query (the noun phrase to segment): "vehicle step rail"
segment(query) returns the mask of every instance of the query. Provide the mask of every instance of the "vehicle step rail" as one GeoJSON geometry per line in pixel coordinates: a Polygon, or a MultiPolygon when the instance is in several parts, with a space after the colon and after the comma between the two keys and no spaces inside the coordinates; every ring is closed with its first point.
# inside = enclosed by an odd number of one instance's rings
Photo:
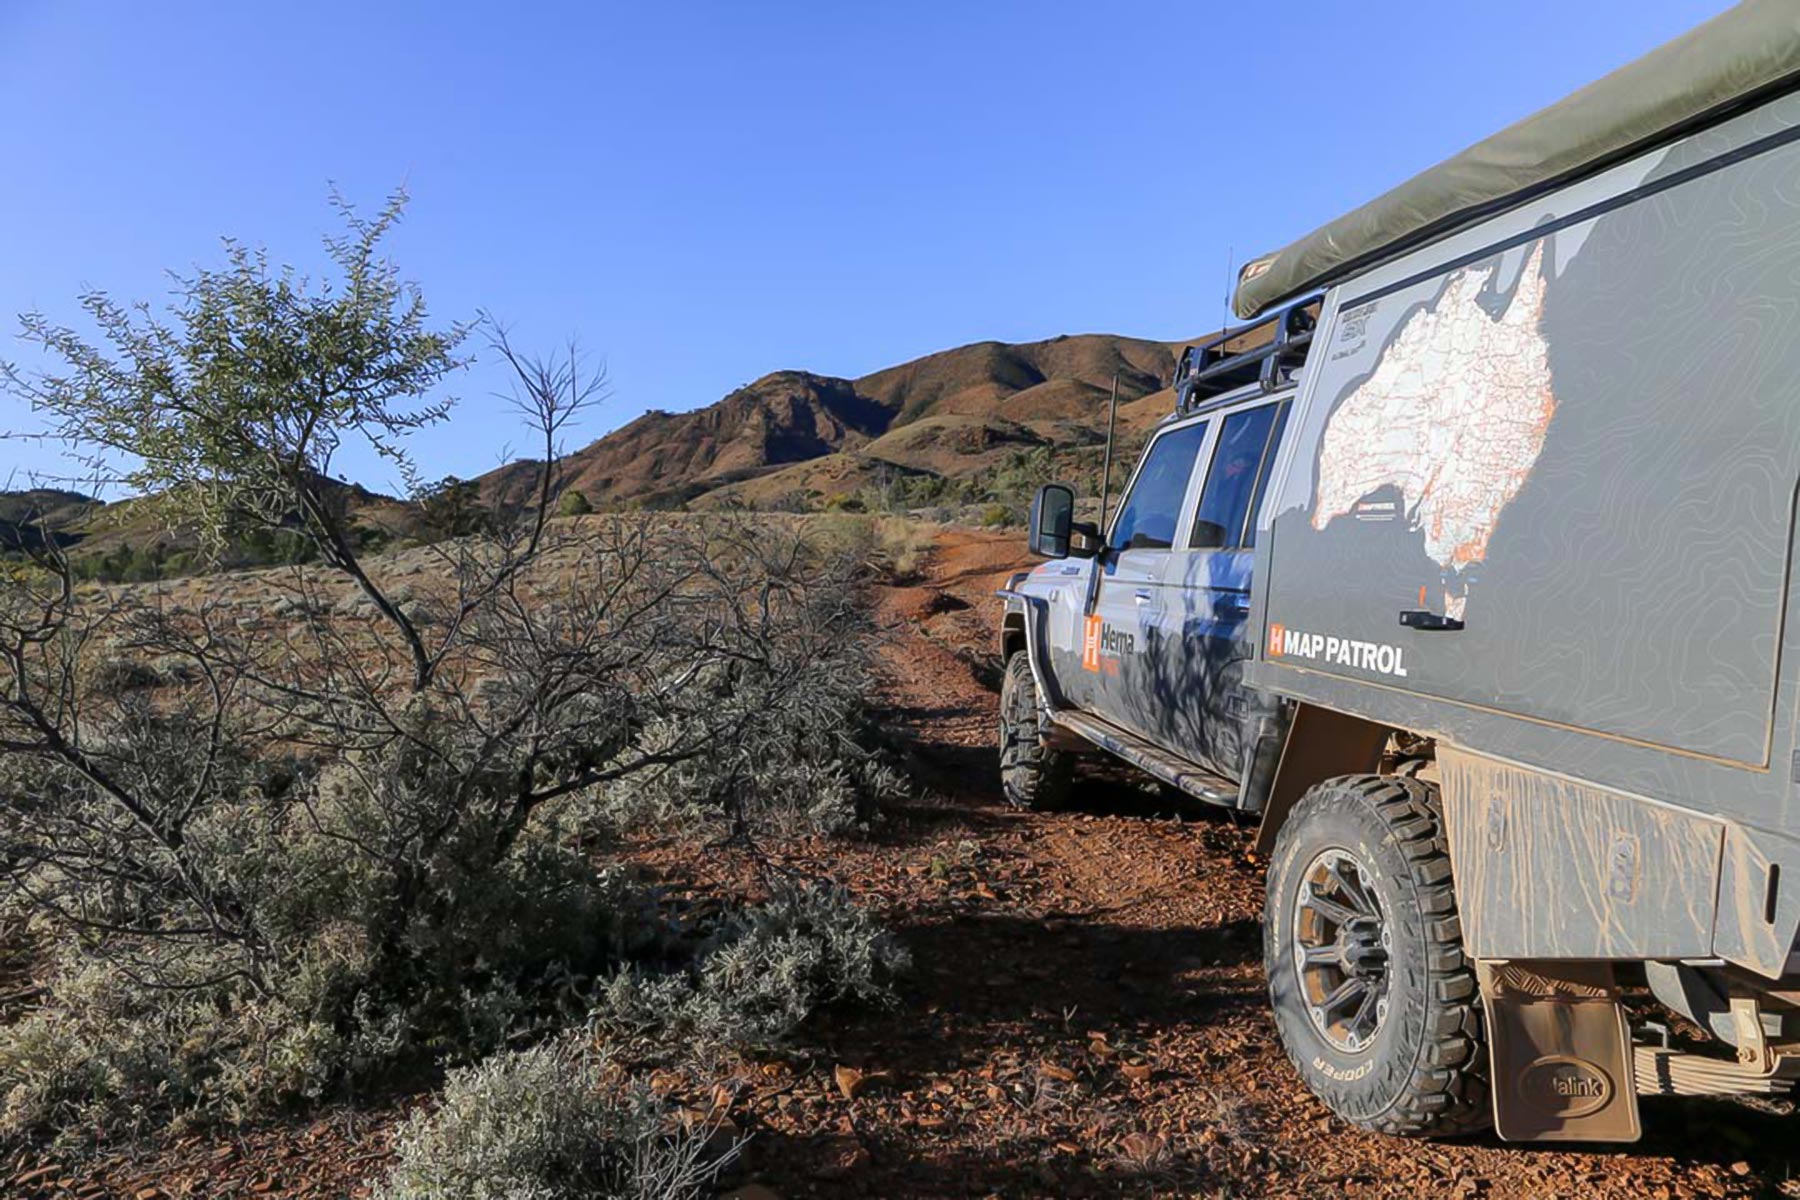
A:
{"type": "Polygon", "coordinates": [[[1239,789],[1235,783],[1175,755],[1132,733],[1089,713],[1061,709],[1051,717],[1055,723],[1189,795],[1208,803],[1230,807],[1239,806],[1239,789]]]}

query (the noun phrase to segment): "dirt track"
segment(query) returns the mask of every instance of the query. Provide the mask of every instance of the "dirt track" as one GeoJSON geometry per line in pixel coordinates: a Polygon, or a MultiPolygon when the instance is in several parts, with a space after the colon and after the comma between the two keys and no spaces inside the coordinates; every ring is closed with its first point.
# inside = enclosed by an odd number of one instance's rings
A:
{"type": "MultiPolygon", "coordinates": [[[[809,1033],[807,1048],[783,1060],[754,1059],[721,1091],[674,1076],[660,1081],[679,1101],[702,1108],[724,1099],[734,1128],[751,1138],[731,1185],[751,1196],[985,1197],[1294,1195],[1607,1196],[1789,1195],[1794,1119],[1725,1102],[1651,1101],[1642,1144],[1587,1154],[1507,1147],[1492,1139],[1427,1144],[1362,1134],[1332,1119],[1288,1069],[1265,1007],[1260,962],[1260,873],[1245,855],[1249,832],[1220,812],[1171,813],[1160,794],[1120,768],[1087,771],[1066,814],[1019,814],[1003,805],[995,783],[994,588],[1017,563],[1017,534],[949,533],[914,581],[882,589],[878,609],[891,634],[883,689],[896,744],[927,788],[869,840],[801,842],[760,858],[667,843],[641,845],[636,855],[678,895],[698,900],[756,890],[772,868],[835,877],[881,908],[909,944],[917,965],[895,1010],[845,1013],[809,1033]]],[[[384,1166],[395,1116],[422,1097],[398,1097],[360,1114],[344,1108],[295,1126],[186,1141],[107,1159],[64,1190],[13,1188],[19,1194],[70,1194],[85,1183],[121,1195],[344,1195],[384,1166]]],[[[34,1166],[19,1161],[0,1183],[34,1166]]]]}
{"type": "Polygon", "coordinates": [[[1490,1136],[1454,1144],[1405,1141],[1362,1133],[1332,1119],[1289,1070],[1265,1006],[1260,960],[1261,874],[1245,854],[1250,834],[1222,813],[1168,814],[1158,793],[1119,769],[1086,772],[1070,813],[1021,815],[1004,807],[994,782],[994,697],[971,667],[991,651],[999,582],[1017,565],[1018,536],[956,533],[945,536],[916,587],[890,589],[881,605],[895,632],[888,682],[897,726],[934,797],[902,813],[882,845],[840,860],[833,871],[885,899],[912,946],[919,968],[901,1010],[831,1030],[837,1060],[893,1076],[848,1104],[827,1088],[802,1144],[839,1146],[854,1169],[836,1175],[813,1154],[787,1155],[779,1143],[757,1146],[750,1163],[777,1193],[868,1196],[1261,1195],[1675,1196],[1800,1194],[1790,1183],[1794,1119],[1727,1101],[1648,1101],[1641,1144],[1581,1153],[1504,1146],[1490,1136]]]}

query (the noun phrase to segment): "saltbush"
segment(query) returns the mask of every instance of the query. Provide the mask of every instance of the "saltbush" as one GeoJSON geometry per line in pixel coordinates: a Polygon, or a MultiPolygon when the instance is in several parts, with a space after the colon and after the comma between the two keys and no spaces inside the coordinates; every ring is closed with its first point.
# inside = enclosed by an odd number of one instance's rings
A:
{"type": "Polygon", "coordinates": [[[700,1196],[733,1155],[708,1152],[708,1128],[677,1124],[648,1090],[629,1081],[593,1051],[565,1038],[529,1049],[503,1052],[481,1063],[451,1072],[436,1110],[414,1114],[400,1132],[396,1164],[375,1192],[376,1200],[678,1200],[700,1196]]]}
{"type": "MultiPolygon", "coordinates": [[[[177,909],[154,911],[144,896],[108,891],[105,877],[78,878],[47,864],[21,877],[22,884],[108,928],[106,936],[54,938],[55,921],[33,913],[53,948],[42,1007],[0,1030],[0,1140],[48,1132],[72,1142],[108,1130],[133,1132],[166,1120],[237,1123],[318,1100],[411,1061],[467,1060],[514,1036],[581,1016],[588,982],[633,960],[664,955],[673,931],[621,868],[599,869],[581,852],[559,806],[542,808],[499,861],[489,861],[494,838],[476,822],[419,860],[420,835],[481,795],[456,796],[417,748],[395,744],[352,754],[316,774],[281,777],[269,764],[215,763],[211,786],[182,832],[187,872],[201,895],[230,894],[243,938],[170,937],[171,920],[200,920],[177,909]]],[[[20,762],[1,762],[0,796],[12,796],[3,819],[19,849],[50,807],[70,823],[95,820],[94,838],[118,851],[141,850],[141,870],[163,860],[131,844],[132,830],[99,822],[100,805],[82,782],[52,770],[28,790],[20,762]]],[[[141,753],[157,732],[175,745],[184,737],[159,718],[134,729],[141,753]]],[[[168,752],[165,769],[176,772],[187,758],[168,752]]]]}
{"type": "MultiPolygon", "coordinates": [[[[724,757],[693,759],[594,793],[590,798],[590,821],[602,833],[652,829],[700,839],[711,835],[722,823],[758,833],[843,835],[867,829],[886,803],[904,796],[907,787],[904,778],[880,752],[861,741],[855,725],[833,727],[834,719],[826,714],[812,737],[798,734],[782,751],[746,761],[724,757]]],[[[655,746],[658,730],[648,730],[645,743],[655,746]]]]}
{"type": "Polygon", "coordinates": [[[609,1032],[654,1036],[663,1042],[688,1043],[704,1048],[764,1048],[782,1045],[818,1010],[843,1001],[882,1005],[893,1001],[892,979],[910,968],[910,955],[873,915],[840,889],[821,884],[782,887],[768,902],[728,915],[708,938],[685,969],[659,975],[632,968],[616,974],[602,990],[594,1014],[595,1024],[609,1032]]]}
{"type": "MultiPolygon", "coordinates": [[[[760,686],[734,663],[699,674],[692,686],[713,698],[713,719],[731,728],[731,736],[706,753],[618,780],[589,795],[589,814],[601,833],[649,827],[707,839],[719,833],[791,835],[810,833],[837,835],[869,828],[885,805],[905,795],[906,782],[885,753],[871,709],[873,658],[881,637],[864,613],[835,610],[819,615],[817,636],[791,637],[766,648],[777,660],[763,666],[763,677],[782,680],[779,687],[760,686]]],[[[679,722],[650,720],[638,733],[637,747],[652,754],[680,743],[686,732],[679,722]]]]}

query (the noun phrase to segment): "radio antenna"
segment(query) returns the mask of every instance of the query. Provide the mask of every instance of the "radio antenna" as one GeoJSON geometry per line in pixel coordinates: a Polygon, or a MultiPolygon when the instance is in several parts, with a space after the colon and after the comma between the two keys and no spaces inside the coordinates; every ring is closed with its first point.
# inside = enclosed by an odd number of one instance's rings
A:
{"type": "Polygon", "coordinates": [[[1110,479],[1110,468],[1112,460],[1118,401],[1118,374],[1112,375],[1107,434],[1103,460],[1103,474],[1100,501],[1099,526],[1103,537],[1107,526],[1107,511],[1109,503],[1110,479]]]}

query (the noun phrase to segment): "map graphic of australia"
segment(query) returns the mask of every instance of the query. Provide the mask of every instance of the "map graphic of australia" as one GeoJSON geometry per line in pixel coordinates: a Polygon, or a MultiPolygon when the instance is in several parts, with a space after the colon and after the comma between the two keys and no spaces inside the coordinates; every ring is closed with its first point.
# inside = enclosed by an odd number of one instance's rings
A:
{"type": "Polygon", "coordinates": [[[1498,264],[1464,268],[1449,276],[1436,303],[1413,311],[1384,349],[1373,372],[1341,401],[1328,420],[1322,439],[1313,527],[1320,530],[1378,490],[1392,486],[1402,494],[1411,525],[1423,532],[1425,552],[1443,569],[1445,615],[1461,619],[1466,596],[1451,586],[1464,568],[1483,561],[1500,513],[1519,491],[1539,456],[1555,404],[1546,343],[1540,329],[1546,289],[1543,241],[1537,242],[1503,311],[1496,315],[1480,302],[1498,264]]]}

